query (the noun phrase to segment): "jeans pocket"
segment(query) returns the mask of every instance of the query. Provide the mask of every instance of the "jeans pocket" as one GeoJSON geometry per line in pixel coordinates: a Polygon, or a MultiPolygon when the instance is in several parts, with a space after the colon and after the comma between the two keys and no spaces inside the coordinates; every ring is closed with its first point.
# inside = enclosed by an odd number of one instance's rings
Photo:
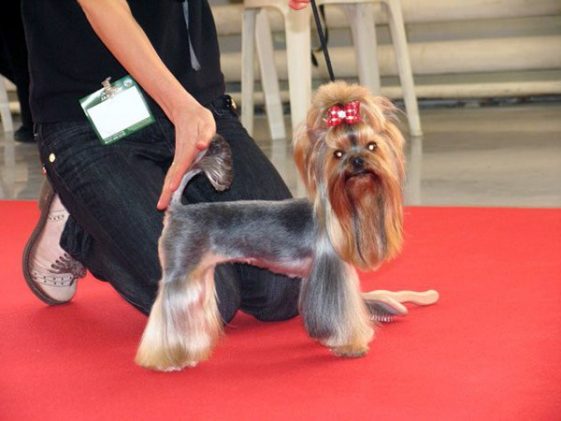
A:
{"type": "Polygon", "coordinates": [[[37,137],[40,159],[44,167],[49,175],[59,171],[61,163],[75,161],[73,158],[94,142],[98,142],[94,131],[87,122],[67,122],[63,123],[51,123],[41,124],[37,126],[37,137]]]}
{"type": "Polygon", "coordinates": [[[55,150],[59,148],[61,143],[66,142],[70,142],[89,134],[93,135],[95,134],[89,123],[84,121],[84,122],[45,123],[43,124],[38,124],[36,129],[38,140],[40,146],[47,146],[51,149],[55,150]]]}

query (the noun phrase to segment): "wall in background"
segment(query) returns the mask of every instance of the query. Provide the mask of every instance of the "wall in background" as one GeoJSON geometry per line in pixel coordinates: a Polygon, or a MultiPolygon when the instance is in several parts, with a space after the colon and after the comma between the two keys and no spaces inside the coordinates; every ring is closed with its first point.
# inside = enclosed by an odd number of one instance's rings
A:
{"type": "MultiPolygon", "coordinates": [[[[402,0],[403,9],[417,91],[419,98],[463,98],[508,97],[561,94],[561,0],[402,0]]],[[[238,91],[240,76],[240,41],[242,4],[218,0],[210,0],[213,8],[221,43],[223,68],[230,90],[238,91]]],[[[326,6],[328,26],[330,30],[330,48],[336,76],[351,80],[356,78],[355,56],[345,15],[338,6],[326,6]]],[[[379,44],[378,54],[383,80],[382,94],[395,98],[401,96],[384,8],[376,6],[377,35],[379,44]]],[[[282,18],[277,12],[271,11],[269,17],[275,36],[277,54],[275,59],[280,78],[286,80],[286,70],[282,18]]],[[[329,80],[319,53],[320,66],[314,70],[314,85],[329,80]]],[[[258,93],[255,100],[262,99],[258,93]]]]}
{"type": "MultiPolygon", "coordinates": [[[[561,0],[402,0],[403,9],[418,98],[440,99],[509,97],[523,97],[541,95],[561,95],[561,0]]],[[[222,65],[230,93],[238,97],[241,74],[240,62],[242,2],[231,0],[210,0],[219,34],[222,53],[222,65]]],[[[336,76],[350,80],[356,79],[355,55],[346,18],[339,6],[326,6],[328,28],[330,32],[330,49],[336,76]]],[[[402,95],[396,75],[396,67],[384,10],[377,5],[376,11],[378,54],[382,77],[382,94],[395,99],[402,95]]],[[[275,35],[277,68],[284,87],[282,99],[287,100],[283,26],[280,14],[271,10],[269,17],[275,35]]],[[[314,71],[314,85],[329,80],[321,55],[317,54],[320,64],[314,71]]],[[[10,107],[15,112],[19,112],[19,105],[15,99],[13,84],[6,82],[11,100],[10,107]]],[[[259,91],[256,95],[256,104],[263,101],[259,91]]]]}

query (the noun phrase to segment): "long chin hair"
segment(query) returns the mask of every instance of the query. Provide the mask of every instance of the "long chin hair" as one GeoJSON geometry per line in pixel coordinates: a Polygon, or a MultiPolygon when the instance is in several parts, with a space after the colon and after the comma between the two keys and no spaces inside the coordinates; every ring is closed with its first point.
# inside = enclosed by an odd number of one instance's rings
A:
{"type": "Polygon", "coordinates": [[[342,259],[362,269],[375,269],[385,260],[395,257],[401,251],[403,218],[402,201],[402,186],[404,175],[403,137],[395,123],[395,107],[387,98],[372,96],[365,87],[340,82],[323,85],[317,92],[307,117],[306,126],[298,131],[294,140],[294,155],[296,163],[314,206],[319,227],[326,230],[335,249],[342,259]],[[344,124],[328,128],[323,120],[327,109],[336,104],[344,104],[356,100],[361,102],[361,122],[351,125],[344,124]],[[359,158],[363,164],[359,173],[353,172],[352,160],[359,158]]]}

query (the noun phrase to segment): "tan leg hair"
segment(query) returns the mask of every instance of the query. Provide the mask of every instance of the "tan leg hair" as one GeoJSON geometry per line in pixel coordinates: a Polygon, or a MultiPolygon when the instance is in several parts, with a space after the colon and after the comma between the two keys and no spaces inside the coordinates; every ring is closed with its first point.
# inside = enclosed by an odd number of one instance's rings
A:
{"type": "Polygon", "coordinates": [[[374,331],[373,324],[370,318],[361,296],[359,286],[358,276],[355,269],[351,265],[345,264],[346,268],[346,273],[344,297],[345,302],[344,305],[345,312],[342,316],[342,319],[337,323],[335,335],[321,342],[326,346],[330,348],[336,355],[346,357],[360,357],[367,353],[369,348],[368,344],[374,338],[374,331]]]}
{"type": "Polygon", "coordinates": [[[209,264],[209,259],[202,259],[207,264],[202,264],[182,279],[177,281],[169,281],[163,280],[139,346],[135,360],[137,364],[147,368],[163,371],[179,370],[187,366],[194,366],[200,361],[208,359],[222,331],[222,326],[217,304],[214,282],[214,264],[209,264]]]}

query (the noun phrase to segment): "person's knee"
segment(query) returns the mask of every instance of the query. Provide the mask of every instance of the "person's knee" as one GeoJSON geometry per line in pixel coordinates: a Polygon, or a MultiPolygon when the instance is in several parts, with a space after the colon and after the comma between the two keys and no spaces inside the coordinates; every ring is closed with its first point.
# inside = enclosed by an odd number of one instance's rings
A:
{"type": "Polygon", "coordinates": [[[258,277],[258,281],[252,280],[252,289],[246,289],[242,291],[242,310],[252,315],[257,319],[261,321],[282,321],[290,319],[294,317],[298,314],[298,302],[301,280],[296,278],[289,278],[284,276],[268,273],[258,277]]]}
{"type": "Polygon", "coordinates": [[[241,301],[239,279],[237,272],[232,264],[225,264],[215,267],[215,285],[219,312],[224,323],[229,323],[234,317],[240,307],[241,301]]]}
{"type": "Polygon", "coordinates": [[[264,303],[266,304],[252,315],[258,320],[267,322],[282,321],[288,320],[298,315],[298,308],[297,301],[290,300],[279,305],[279,303],[275,303],[275,305],[271,305],[270,303],[264,303]]]}
{"type": "Polygon", "coordinates": [[[148,316],[150,313],[156,297],[157,293],[157,288],[148,287],[140,288],[136,288],[133,290],[120,288],[123,286],[121,285],[117,285],[113,283],[112,286],[123,299],[135,308],[144,314],[148,316]]]}

